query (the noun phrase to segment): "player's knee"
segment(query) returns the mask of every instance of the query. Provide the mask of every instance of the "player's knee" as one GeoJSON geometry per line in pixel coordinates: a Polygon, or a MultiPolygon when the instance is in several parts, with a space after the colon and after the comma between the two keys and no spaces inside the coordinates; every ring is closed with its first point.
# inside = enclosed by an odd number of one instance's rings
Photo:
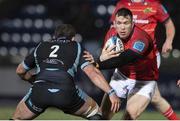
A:
{"type": "Polygon", "coordinates": [[[163,101],[163,97],[162,97],[158,88],[158,86],[155,90],[155,92],[153,96],[152,97],[151,103],[156,105],[161,102],[162,99],[163,101]]]}
{"type": "Polygon", "coordinates": [[[96,114],[87,118],[89,120],[102,120],[102,115],[100,114],[96,114]]]}
{"type": "Polygon", "coordinates": [[[154,95],[152,98],[151,102],[152,104],[156,104],[160,103],[163,98],[161,95],[154,95]]]}

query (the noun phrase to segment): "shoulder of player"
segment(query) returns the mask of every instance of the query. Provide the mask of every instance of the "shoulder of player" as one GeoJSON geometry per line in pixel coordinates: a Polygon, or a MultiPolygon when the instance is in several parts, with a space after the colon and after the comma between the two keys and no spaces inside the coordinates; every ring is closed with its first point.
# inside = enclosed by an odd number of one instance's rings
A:
{"type": "Polygon", "coordinates": [[[146,32],[142,29],[136,26],[134,28],[134,32],[135,36],[140,37],[146,37],[144,38],[148,37],[146,38],[150,37],[147,32],[146,32]]]}
{"type": "Polygon", "coordinates": [[[152,40],[151,40],[151,37],[146,32],[138,27],[135,26],[135,28],[134,28],[134,34],[133,34],[134,41],[139,41],[140,39],[141,41],[148,42],[148,43],[151,42],[152,40]],[[148,41],[149,41],[149,42],[148,41]]]}

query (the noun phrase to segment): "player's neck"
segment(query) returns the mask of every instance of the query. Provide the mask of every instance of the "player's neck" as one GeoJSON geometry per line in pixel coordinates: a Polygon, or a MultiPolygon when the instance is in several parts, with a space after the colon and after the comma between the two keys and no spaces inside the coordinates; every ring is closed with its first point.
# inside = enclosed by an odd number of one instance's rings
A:
{"type": "Polygon", "coordinates": [[[139,3],[140,2],[144,2],[144,0],[130,0],[133,2],[139,3]]]}

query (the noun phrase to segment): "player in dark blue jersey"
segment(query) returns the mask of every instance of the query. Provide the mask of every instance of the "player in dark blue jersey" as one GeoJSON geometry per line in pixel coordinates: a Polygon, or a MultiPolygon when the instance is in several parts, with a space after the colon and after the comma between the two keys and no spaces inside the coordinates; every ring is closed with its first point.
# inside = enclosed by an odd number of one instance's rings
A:
{"type": "Polygon", "coordinates": [[[20,102],[17,107],[15,112],[13,115],[12,119],[18,119],[22,120],[27,119],[33,119],[45,111],[49,107],[55,107],[62,110],[65,113],[83,117],[83,118],[96,120],[101,118],[101,113],[99,107],[95,101],[90,97],[84,94],[81,90],[77,89],[73,78],[76,72],[78,67],[79,67],[86,73],[93,83],[104,91],[109,94],[109,97],[111,101],[112,105],[111,109],[115,112],[119,110],[119,99],[116,95],[114,91],[108,84],[99,70],[97,69],[83,58],[83,52],[84,50],[79,43],[73,41],[75,34],[74,28],[70,25],[66,24],[62,24],[56,28],[54,35],[55,39],[49,41],[41,42],[34,50],[31,54],[27,56],[23,62],[18,66],[16,72],[23,80],[30,81],[35,80],[32,87],[24,98],[20,102]],[[37,73],[35,76],[31,73],[31,69],[35,69],[33,68],[37,68],[37,73]]]}

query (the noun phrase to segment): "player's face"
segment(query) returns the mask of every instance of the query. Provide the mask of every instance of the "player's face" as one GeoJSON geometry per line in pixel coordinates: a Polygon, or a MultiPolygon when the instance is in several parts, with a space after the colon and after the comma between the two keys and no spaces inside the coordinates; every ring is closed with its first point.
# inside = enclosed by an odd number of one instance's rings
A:
{"type": "Polygon", "coordinates": [[[114,25],[118,34],[119,35],[121,39],[126,39],[130,34],[132,30],[133,26],[133,24],[130,16],[125,16],[127,17],[121,16],[117,16],[116,14],[114,25]]]}

